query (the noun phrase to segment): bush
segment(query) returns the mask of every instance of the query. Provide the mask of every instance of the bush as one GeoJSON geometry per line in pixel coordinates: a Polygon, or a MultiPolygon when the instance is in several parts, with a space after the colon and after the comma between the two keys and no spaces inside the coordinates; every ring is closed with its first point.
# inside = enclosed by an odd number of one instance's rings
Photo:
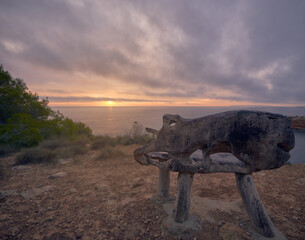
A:
{"type": "Polygon", "coordinates": [[[43,138],[36,126],[39,123],[31,115],[18,113],[14,115],[11,119],[8,119],[7,124],[1,125],[0,130],[0,143],[14,146],[18,148],[23,147],[30,147],[38,144],[43,138]]]}
{"type": "Polygon", "coordinates": [[[156,138],[154,136],[150,134],[145,133],[141,135],[136,137],[134,140],[134,143],[137,144],[147,144],[156,138]]]}
{"type": "Polygon", "coordinates": [[[117,136],[117,143],[123,145],[130,145],[134,143],[134,140],[128,135],[127,134],[123,135],[117,136]]]}
{"type": "Polygon", "coordinates": [[[146,144],[156,138],[152,135],[147,133],[144,133],[144,129],[142,125],[140,123],[136,122],[134,122],[130,130],[125,131],[125,134],[122,135],[117,137],[117,142],[120,144],[126,145],[137,144],[146,144]]]}
{"type": "Polygon", "coordinates": [[[93,137],[91,136],[79,135],[81,136],[77,136],[73,141],[73,144],[76,145],[80,145],[89,146],[91,144],[93,137]]]}
{"type": "Polygon", "coordinates": [[[120,150],[113,147],[108,146],[103,148],[102,148],[99,153],[98,158],[97,156],[96,160],[101,160],[113,157],[117,157],[124,156],[124,153],[120,150]]]}
{"type": "Polygon", "coordinates": [[[106,146],[112,146],[112,147],[116,146],[116,139],[115,139],[111,137],[106,135],[104,136],[100,135],[102,136],[96,136],[93,140],[93,141],[91,145],[91,149],[95,150],[100,149],[106,146]]]}
{"type": "Polygon", "coordinates": [[[12,77],[9,72],[5,71],[0,64],[0,123],[6,123],[8,119],[12,118],[14,114],[23,113],[30,115],[33,119],[47,119],[52,111],[48,106],[48,99],[39,100],[39,96],[35,93],[29,91],[24,81],[20,79],[12,77]]]}
{"type": "Polygon", "coordinates": [[[49,140],[44,141],[39,145],[40,147],[49,149],[54,151],[55,156],[56,154],[56,159],[65,158],[71,157],[77,155],[82,155],[88,152],[88,148],[87,146],[90,141],[90,139],[86,137],[83,136],[71,141],[70,139],[61,137],[59,138],[53,138],[49,140]]]}
{"type": "Polygon", "coordinates": [[[58,122],[59,131],[59,135],[62,136],[68,137],[71,139],[76,139],[78,135],[79,137],[80,135],[91,136],[92,134],[92,130],[83,123],[81,122],[75,122],[72,120],[68,118],[65,118],[58,122]]]}
{"type": "Polygon", "coordinates": [[[66,118],[58,112],[52,111],[50,107],[48,107],[48,99],[39,100],[39,96],[35,93],[30,92],[23,80],[14,78],[6,71],[4,71],[2,65],[0,65],[0,144],[7,145],[11,145],[19,148],[24,147],[30,147],[38,145],[43,139],[49,139],[53,137],[64,137],[72,140],[78,138],[78,136],[92,136],[92,130],[83,123],[74,121],[68,118],[66,118]]]}
{"type": "Polygon", "coordinates": [[[72,120],[68,118],[64,118],[60,113],[56,113],[54,118],[52,119],[47,120],[43,121],[40,121],[39,126],[40,133],[41,133],[44,139],[49,139],[54,137],[58,137],[69,138],[70,140],[74,140],[78,138],[80,136],[84,136],[88,137],[92,136],[92,130],[83,123],[81,122],[75,122],[72,120]]]}
{"type": "Polygon", "coordinates": [[[70,149],[72,153],[72,155],[83,155],[88,152],[88,148],[84,145],[74,145],[70,147],[70,149]]]}
{"type": "Polygon", "coordinates": [[[63,148],[58,148],[53,151],[54,155],[55,153],[55,158],[56,160],[61,159],[70,158],[75,155],[73,153],[73,151],[72,153],[71,147],[61,147],[63,148]]]}
{"type": "Polygon", "coordinates": [[[50,163],[54,162],[55,158],[55,153],[49,149],[41,147],[36,147],[34,148],[26,149],[16,156],[16,165],[20,165],[32,163],[32,164],[43,163],[50,163]]]}
{"type": "Polygon", "coordinates": [[[56,149],[65,147],[70,145],[71,143],[71,141],[65,138],[53,138],[42,142],[40,145],[41,147],[50,149],[51,150],[56,150],[56,149]]]}

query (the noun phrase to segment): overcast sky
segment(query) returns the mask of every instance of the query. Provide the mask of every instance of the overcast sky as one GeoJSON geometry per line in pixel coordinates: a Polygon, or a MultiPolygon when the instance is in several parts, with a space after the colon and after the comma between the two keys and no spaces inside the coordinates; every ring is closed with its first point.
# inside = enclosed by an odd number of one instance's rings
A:
{"type": "Polygon", "coordinates": [[[52,104],[102,105],[112,100],[116,105],[202,105],[251,104],[305,105],[305,0],[238,0],[234,1],[196,0],[155,0],[151,1],[135,0],[18,0],[0,0],[0,64],[14,76],[24,79],[31,90],[36,92],[41,96],[48,96],[52,104]]]}

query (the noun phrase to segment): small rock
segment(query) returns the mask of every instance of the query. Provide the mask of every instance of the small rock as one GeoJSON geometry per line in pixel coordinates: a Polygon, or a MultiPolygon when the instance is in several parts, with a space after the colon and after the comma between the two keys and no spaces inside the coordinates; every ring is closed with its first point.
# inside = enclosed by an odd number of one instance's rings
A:
{"type": "Polygon", "coordinates": [[[64,172],[59,172],[55,174],[54,174],[49,177],[51,179],[62,178],[66,176],[67,174],[64,172]]]}

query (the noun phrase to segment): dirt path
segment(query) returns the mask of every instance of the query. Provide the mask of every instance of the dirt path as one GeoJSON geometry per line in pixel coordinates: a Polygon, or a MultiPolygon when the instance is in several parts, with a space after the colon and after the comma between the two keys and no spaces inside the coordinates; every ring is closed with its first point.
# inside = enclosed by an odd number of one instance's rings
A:
{"type": "MultiPolygon", "coordinates": [[[[125,147],[121,148],[127,155],[118,159],[108,159],[101,161],[95,161],[96,152],[90,152],[85,156],[75,158],[72,162],[55,166],[45,165],[32,165],[28,168],[12,168],[13,158],[3,158],[5,177],[0,180],[0,212],[0,239],[170,239],[179,239],[180,236],[165,236],[162,232],[161,223],[166,214],[161,205],[153,203],[150,199],[156,191],[158,178],[157,168],[142,166],[136,163],[132,156],[134,146],[125,147]]],[[[196,215],[201,219],[202,225],[201,231],[184,235],[180,239],[251,239],[247,229],[249,220],[244,211],[241,200],[235,185],[235,179],[233,174],[216,174],[202,175],[196,174],[192,188],[192,201],[191,214],[196,215]]],[[[260,196],[276,227],[290,239],[297,240],[305,239],[305,164],[300,165],[286,166],[276,170],[258,172],[254,177],[260,196]]],[[[177,174],[171,174],[171,193],[175,194],[177,174]]]]}

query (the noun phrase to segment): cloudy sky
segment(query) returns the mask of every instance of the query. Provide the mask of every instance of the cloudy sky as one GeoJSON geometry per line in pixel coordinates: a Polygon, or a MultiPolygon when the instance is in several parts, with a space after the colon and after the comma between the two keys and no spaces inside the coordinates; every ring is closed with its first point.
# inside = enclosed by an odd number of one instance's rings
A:
{"type": "Polygon", "coordinates": [[[48,96],[51,105],[138,105],[246,105],[305,105],[305,0],[233,0],[229,1],[201,0],[156,0],[152,1],[132,0],[0,0],[0,64],[15,77],[22,78],[31,90],[42,96],[48,96]]]}

